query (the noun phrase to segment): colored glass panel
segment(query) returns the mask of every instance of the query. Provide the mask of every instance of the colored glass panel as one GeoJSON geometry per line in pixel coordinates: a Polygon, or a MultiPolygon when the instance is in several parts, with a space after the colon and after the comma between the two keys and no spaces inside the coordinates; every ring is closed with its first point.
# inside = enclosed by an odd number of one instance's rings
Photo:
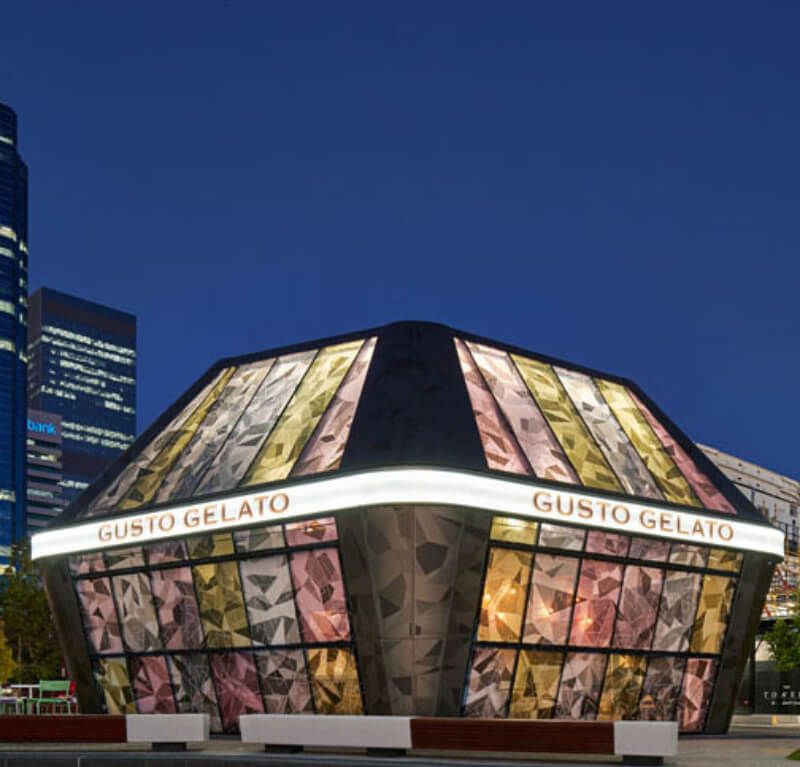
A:
{"type": "Polygon", "coordinates": [[[234,368],[227,368],[195,410],[189,417],[176,431],[172,440],[164,447],[147,467],[141,471],[117,506],[118,510],[128,510],[137,508],[152,501],[164,477],[179,456],[189,443],[200,425],[234,373],[234,368]]]}
{"type": "Polygon", "coordinates": [[[274,427],[280,415],[293,395],[316,354],[315,349],[283,356],[277,359],[221,449],[198,484],[194,494],[203,494],[228,490],[238,485],[274,427]]]}
{"type": "Polygon", "coordinates": [[[170,656],[170,672],[175,694],[178,713],[207,713],[210,717],[211,732],[222,732],[222,726],[215,688],[210,669],[207,654],[193,653],[170,656]]]}
{"type": "Polygon", "coordinates": [[[300,637],[294,603],[289,566],[285,554],[276,556],[244,560],[240,562],[242,582],[250,626],[250,631],[253,642],[257,644],[274,645],[296,644],[300,642],[300,637]]]}
{"type": "Polygon", "coordinates": [[[265,712],[275,714],[313,713],[312,697],[303,650],[272,650],[255,654],[259,674],[263,688],[265,712]]]}
{"type": "Polygon", "coordinates": [[[622,486],[577,412],[558,378],[550,366],[533,359],[511,355],[524,381],[545,417],[552,431],[583,484],[587,486],[622,493],[622,486]]]}
{"type": "Polygon", "coordinates": [[[304,447],[332,400],[339,386],[354,360],[363,342],[359,340],[323,348],[317,356],[248,471],[244,483],[246,485],[261,484],[286,478],[291,472],[304,447]]]}
{"type": "Polygon", "coordinates": [[[468,717],[489,718],[506,717],[516,656],[516,650],[493,647],[475,647],[473,653],[464,705],[464,715],[468,717]]]}
{"type": "Polygon", "coordinates": [[[541,651],[521,650],[516,669],[509,715],[511,718],[530,719],[551,719],[555,709],[556,698],[563,660],[563,653],[541,651]]]}
{"type": "Polygon", "coordinates": [[[289,523],[285,526],[285,534],[288,546],[302,546],[310,544],[329,542],[337,540],[338,536],[335,517],[324,517],[299,522],[289,523]]]}
{"type": "Polygon", "coordinates": [[[231,533],[211,533],[201,535],[191,536],[186,539],[188,552],[191,559],[201,559],[228,556],[234,553],[233,539],[231,533]]]}
{"type": "Polygon", "coordinates": [[[530,576],[532,553],[500,548],[491,548],[489,555],[484,585],[478,632],[478,639],[482,641],[519,641],[521,631],[527,586],[530,576]]]}
{"type": "Polygon", "coordinates": [[[317,648],[307,650],[308,665],[316,712],[320,714],[363,714],[363,706],[357,668],[352,650],[339,648],[317,648]]]}
{"type": "Polygon", "coordinates": [[[529,464],[537,477],[575,484],[577,480],[575,473],[508,354],[492,348],[468,342],[467,347],[512,431],[529,464]]]}
{"type": "Polygon", "coordinates": [[[189,558],[184,540],[169,540],[149,545],[146,549],[147,558],[150,565],[157,565],[184,561],[189,558]]]}
{"type": "Polygon", "coordinates": [[[471,354],[462,340],[455,339],[457,353],[481,440],[488,468],[525,475],[530,475],[532,471],[526,459],[486,383],[477,368],[471,354]]]}
{"type": "Polygon", "coordinates": [[[350,629],[344,587],[338,553],[335,548],[295,552],[290,557],[291,572],[294,583],[296,604],[300,620],[303,639],[307,642],[347,641],[350,637],[350,629]]]}
{"type": "Polygon", "coordinates": [[[309,440],[291,473],[295,477],[334,470],[339,468],[366,377],[376,342],[374,336],[364,343],[331,402],[325,411],[313,435],[309,440]]]}
{"type": "Polygon", "coordinates": [[[641,559],[650,562],[663,562],[667,560],[670,548],[670,542],[651,538],[637,537],[631,538],[631,544],[629,552],[629,557],[633,559],[641,559]]]}
{"type": "Polygon", "coordinates": [[[650,659],[642,691],[639,707],[639,719],[649,721],[673,721],[676,716],[676,708],[679,696],[685,664],[685,659],[674,657],[656,657],[650,659]]]}
{"type": "Polygon", "coordinates": [[[195,594],[190,567],[179,567],[174,569],[153,570],[151,574],[151,581],[154,603],[158,618],[163,647],[173,650],[184,650],[199,649],[204,643],[199,610],[195,594]]]}
{"type": "Polygon", "coordinates": [[[629,540],[628,536],[595,530],[590,530],[587,536],[585,552],[590,553],[597,553],[619,557],[624,557],[628,554],[629,540]]]}
{"type": "Polygon", "coordinates": [[[583,559],[581,566],[570,637],[570,644],[597,647],[606,647],[610,645],[622,580],[623,566],[612,562],[583,559]]]}
{"type": "Polygon", "coordinates": [[[540,524],[539,542],[538,546],[561,549],[571,551],[579,551],[583,548],[586,535],[586,530],[545,523],[540,524]]]}
{"type": "Polygon", "coordinates": [[[689,658],[686,664],[686,670],[683,680],[682,692],[679,704],[678,718],[680,730],[684,732],[694,732],[702,730],[710,698],[716,664],[714,660],[695,658],[689,658]]]}
{"type": "Polygon", "coordinates": [[[709,552],[707,567],[710,569],[715,569],[738,573],[742,561],[742,557],[741,553],[727,549],[711,548],[709,552]]]}
{"type": "Polygon", "coordinates": [[[602,694],[597,715],[597,720],[620,720],[636,718],[639,698],[645,675],[646,658],[639,656],[614,654],[610,656],[608,660],[602,694]]]}
{"type": "Polygon", "coordinates": [[[599,379],[596,383],[624,431],[642,459],[645,465],[658,484],[667,501],[697,507],[701,505],[688,483],[632,399],[627,389],[618,383],[599,379]]]}
{"type": "Polygon", "coordinates": [[[109,658],[98,660],[94,666],[95,678],[103,694],[107,713],[111,715],[123,715],[136,713],[136,708],[133,691],[130,680],[126,663],[124,659],[114,659],[109,658]]]}
{"type": "Polygon", "coordinates": [[[530,545],[535,545],[538,526],[536,522],[529,521],[516,518],[495,516],[492,521],[492,525],[489,537],[493,540],[530,545]]]}
{"type": "Polygon", "coordinates": [[[121,549],[115,549],[105,553],[105,559],[108,570],[119,570],[131,568],[140,568],[144,566],[144,557],[142,547],[129,547],[121,549]]]}
{"type": "Polygon", "coordinates": [[[705,547],[689,545],[689,544],[676,543],[672,545],[669,558],[670,563],[679,564],[695,567],[705,567],[708,551],[705,547]]]}
{"type": "Polygon", "coordinates": [[[695,462],[670,434],[664,426],[634,392],[630,391],[631,398],[636,404],[674,462],[688,481],[701,503],[705,508],[731,514],[736,514],[735,509],[705,473],[699,468],[695,462]]]}
{"type": "Polygon", "coordinates": [[[668,571],[664,579],[656,629],[653,650],[672,652],[684,652],[688,649],[690,633],[693,625],[696,607],[700,591],[701,574],[676,571],[668,571]]]}
{"type": "Polygon", "coordinates": [[[69,572],[73,575],[91,574],[105,571],[106,566],[101,552],[95,552],[90,554],[74,555],[68,557],[69,572]]]}
{"type": "Polygon", "coordinates": [[[161,648],[158,625],[149,580],[144,572],[115,576],[112,582],[120,617],[125,643],[129,651],[140,652],[157,650],[161,648]]]}
{"type": "Polygon", "coordinates": [[[166,656],[149,656],[141,657],[135,656],[130,659],[131,676],[137,711],[141,714],[150,714],[154,713],[165,714],[177,713],[166,656]]]}
{"type": "Polygon", "coordinates": [[[282,525],[271,525],[266,527],[249,528],[234,531],[233,535],[237,551],[244,552],[265,551],[283,548],[285,546],[285,542],[282,525]]]}
{"type": "Polygon", "coordinates": [[[202,624],[206,638],[206,645],[211,648],[242,647],[251,645],[237,563],[231,561],[196,566],[192,568],[202,624]]]}
{"type": "Polygon", "coordinates": [[[663,573],[661,569],[628,565],[625,571],[616,624],[613,645],[618,648],[648,650],[652,643],[656,625],[658,607],[663,579],[663,573]]]}
{"type": "Polygon", "coordinates": [[[234,732],[238,730],[239,716],[256,713],[263,713],[263,702],[260,690],[258,674],[255,659],[252,654],[239,652],[210,654],[210,663],[218,696],[224,732],[234,732]]]}
{"type": "Polygon", "coordinates": [[[562,674],[555,714],[556,718],[577,719],[596,719],[606,664],[606,656],[598,653],[568,653],[562,674]]]}
{"type": "Polygon", "coordinates": [[[102,654],[122,653],[123,649],[121,634],[109,577],[83,579],[76,581],[75,586],[81,609],[83,623],[91,652],[102,654]]]}
{"type": "Polygon", "coordinates": [[[733,579],[718,575],[705,575],[694,624],[689,652],[716,654],[720,651],[726,628],[733,595],[733,579]]]}
{"type": "Polygon", "coordinates": [[[556,556],[540,552],[535,555],[533,563],[533,571],[525,620],[524,640],[526,643],[565,644],[571,615],[579,563],[577,558],[556,556]]]}
{"type": "Polygon", "coordinates": [[[556,367],[555,371],[566,391],[627,493],[650,498],[663,498],[655,481],[611,411],[591,377],[577,371],[556,367]]]}

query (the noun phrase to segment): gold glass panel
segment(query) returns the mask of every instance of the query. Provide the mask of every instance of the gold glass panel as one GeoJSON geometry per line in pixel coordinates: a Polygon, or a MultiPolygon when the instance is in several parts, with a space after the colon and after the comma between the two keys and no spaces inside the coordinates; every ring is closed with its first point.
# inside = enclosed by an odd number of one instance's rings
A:
{"type": "Polygon", "coordinates": [[[189,536],[186,541],[190,559],[199,559],[225,556],[234,554],[234,547],[232,535],[229,533],[212,533],[203,535],[189,536]]]}
{"type": "Polygon", "coordinates": [[[103,659],[98,662],[96,669],[96,676],[104,695],[108,714],[114,715],[136,714],[135,701],[126,663],[124,659],[103,659]]]}
{"type": "Polygon", "coordinates": [[[195,410],[176,432],[175,436],[158,454],[146,470],[141,473],[119,504],[118,509],[125,510],[137,508],[151,501],[162,481],[180,454],[188,445],[198,428],[234,373],[236,368],[232,367],[225,370],[217,382],[195,410]]]}
{"type": "Polygon", "coordinates": [[[490,539],[507,542],[534,545],[536,539],[538,524],[535,522],[513,518],[496,516],[493,518],[490,536],[490,539]]]}
{"type": "Polygon", "coordinates": [[[611,655],[608,662],[603,689],[597,716],[597,720],[614,720],[631,719],[636,717],[639,697],[645,675],[646,660],[643,656],[623,655],[611,655]]]}
{"type": "Polygon", "coordinates": [[[626,388],[617,383],[596,378],[597,385],[629,439],[636,449],[644,463],[655,479],[667,500],[675,503],[697,507],[702,506],[688,483],[632,399],[626,388]]]}
{"type": "Polygon", "coordinates": [[[520,654],[515,675],[510,712],[510,718],[539,719],[549,719],[553,716],[563,660],[563,653],[541,651],[523,650],[520,654]]]}
{"type": "Polygon", "coordinates": [[[478,639],[482,641],[519,641],[520,637],[526,597],[526,592],[530,576],[532,557],[531,553],[493,547],[490,551],[482,598],[478,639]]]}
{"type": "Polygon", "coordinates": [[[317,714],[331,714],[342,715],[347,714],[358,715],[364,713],[357,668],[352,650],[339,648],[319,648],[307,650],[308,666],[317,714]]]}
{"type": "Polygon", "coordinates": [[[719,575],[704,575],[702,589],[693,628],[690,646],[690,653],[710,653],[715,654],[720,651],[726,628],[733,594],[733,579],[719,575]]]}
{"type": "Polygon", "coordinates": [[[554,434],[584,485],[616,492],[623,492],[622,486],[571,401],[566,391],[551,367],[536,360],[512,355],[513,359],[527,387],[536,400],[554,434]]]}
{"type": "Polygon", "coordinates": [[[243,484],[248,485],[270,482],[286,478],[289,474],[330,403],[363,344],[363,339],[324,348],[319,352],[280,418],[250,467],[243,484]]]}
{"type": "Polygon", "coordinates": [[[733,572],[738,572],[741,565],[742,557],[741,553],[729,549],[711,548],[709,552],[707,567],[711,569],[723,570],[733,572]]]}
{"type": "Polygon", "coordinates": [[[202,622],[206,638],[206,645],[211,648],[232,647],[249,647],[251,643],[238,568],[236,561],[229,561],[192,567],[202,622]]]}

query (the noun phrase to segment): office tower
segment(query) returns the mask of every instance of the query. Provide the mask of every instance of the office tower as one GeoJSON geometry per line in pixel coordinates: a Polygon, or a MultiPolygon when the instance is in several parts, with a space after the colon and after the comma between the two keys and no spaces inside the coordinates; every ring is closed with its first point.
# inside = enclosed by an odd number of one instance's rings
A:
{"type": "Polygon", "coordinates": [[[28,413],[27,422],[27,510],[26,521],[28,533],[31,534],[44,527],[63,510],[61,497],[62,465],[61,460],[62,454],[61,419],[58,415],[30,409],[28,413]]]}
{"type": "Polygon", "coordinates": [[[126,313],[44,287],[30,297],[28,344],[28,397],[29,407],[60,415],[62,431],[62,499],[65,507],[102,472],[111,460],[132,443],[136,432],[136,318],[126,313]]]}
{"type": "Polygon", "coordinates": [[[13,543],[25,536],[25,512],[26,332],[27,281],[27,168],[17,151],[17,117],[12,109],[0,103],[0,563],[8,562],[13,543]]]}

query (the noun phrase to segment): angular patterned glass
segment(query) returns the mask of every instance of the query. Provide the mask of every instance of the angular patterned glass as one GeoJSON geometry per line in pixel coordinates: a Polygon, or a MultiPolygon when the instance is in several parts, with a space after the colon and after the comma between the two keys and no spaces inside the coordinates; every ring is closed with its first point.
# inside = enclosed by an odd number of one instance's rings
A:
{"type": "Polygon", "coordinates": [[[742,557],[741,553],[728,549],[713,548],[709,550],[709,556],[707,566],[710,569],[722,570],[737,573],[741,567],[742,557]]]}
{"type": "Polygon", "coordinates": [[[555,718],[595,720],[597,714],[606,664],[606,656],[598,653],[568,653],[563,670],[555,713],[555,718]]]}
{"type": "Polygon", "coordinates": [[[661,569],[628,565],[625,572],[616,625],[613,646],[618,648],[648,650],[652,643],[656,625],[657,613],[664,573],[661,569]]]}
{"type": "Polygon", "coordinates": [[[295,591],[296,604],[300,619],[302,635],[305,642],[320,642],[347,641],[350,637],[350,629],[344,587],[338,553],[335,548],[296,552],[291,555],[290,562],[295,591]]]}
{"type": "Polygon", "coordinates": [[[147,556],[148,562],[151,566],[156,565],[184,561],[189,558],[184,540],[168,540],[162,542],[151,544],[145,549],[147,556]]]}
{"type": "Polygon", "coordinates": [[[363,345],[319,423],[314,434],[309,440],[291,473],[295,477],[334,470],[339,468],[366,377],[376,342],[376,337],[367,340],[363,345]]]}
{"type": "Polygon", "coordinates": [[[359,340],[326,347],[320,351],[247,472],[244,485],[260,484],[283,479],[289,476],[293,468],[361,348],[363,341],[359,340]]]}
{"type": "Polygon", "coordinates": [[[69,572],[73,575],[91,574],[105,571],[106,567],[102,552],[88,553],[90,554],[72,555],[68,557],[69,572]]]}
{"type": "Polygon", "coordinates": [[[496,647],[474,647],[464,706],[464,715],[468,717],[489,718],[506,717],[516,656],[516,650],[496,647]]]}
{"type": "Polygon", "coordinates": [[[586,536],[585,530],[546,523],[541,523],[540,529],[538,546],[548,547],[572,551],[578,551],[582,550],[586,536]]]}
{"type": "Polygon", "coordinates": [[[303,650],[273,650],[255,653],[256,660],[264,694],[264,709],[266,713],[283,714],[313,713],[312,698],[303,650]]]}
{"type": "Polygon", "coordinates": [[[672,459],[679,468],[704,507],[709,509],[731,514],[736,514],[735,509],[710,479],[697,465],[694,461],[669,433],[664,426],[643,403],[634,392],[630,391],[630,395],[672,459]]]}
{"type": "Polygon", "coordinates": [[[211,731],[217,733],[222,732],[222,726],[215,688],[211,674],[208,657],[205,653],[170,655],[170,671],[176,699],[178,713],[208,713],[211,721],[211,731]]]}
{"type": "Polygon", "coordinates": [[[259,679],[254,656],[250,653],[234,652],[210,654],[210,663],[218,695],[222,718],[223,732],[238,732],[239,716],[244,714],[263,713],[263,700],[260,692],[259,679]]]}
{"type": "Polygon", "coordinates": [[[590,376],[577,371],[556,367],[555,371],[568,394],[623,486],[626,493],[639,496],[659,499],[663,497],[655,481],[614,416],[590,376]]]}
{"type": "Polygon", "coordinates": [[[263,527],[249,528],[234,531],[233,535],[237,551],[242,552],[267,551],[286,547],[282,525],[271,525],[263,527]]]}
{"type": "Polygon", "coordinates": [[[229,561],[197,566],[193,568],[194,580],[200,611],[201,620],[206,637],[206,646],[212,648],[247,647],[251,645],[237,563],[229,561]]]}
{"type": "Polygon", "coordinates": [[[597,716],[598,720],[612,721],[636,718],[640,693],[645,675],[646,659],[641,656],[612,654],[608,660],[602,695],[597,716]]]}
{"type": "Polygon", "coordinates": [[[355,715],[363,713],[363,703],[355,658],[351,650],[339,648],[317,648],[307,650],[308,666],[315,704],[315,709],[318,714],[351,714],[355,715]]]}
{"type": "Polygon", "coordinates": [[[144,562],[143,551],[141,547],[130,547],[121,549],[114,549],[105,553],[105,559],[108,570],[118,570],[130,568],[139,568],[144,567],[144,562]]]}
{"type": "Polygon", "coordinates": [[[672,563],[695,567],[705,567],[708,551],[705,547],[679,543],[674,543],[670,552],[669,562],[672,563]]]}
{"type": "Polygon", "coordinates": [[[109,577],[83,579],[75,581],[75,588],[81,607],[83,623],[91,652],[99,654],[107,654],[122,653],[123,648],[119,624],[109,577]]]}
{"type": "Polygon", "coordinates": [[[611,562],[583,559],[581,566],[570,637],[570,644],[597,647],[610,647],[617,604],[619,598],[624,566],[611,562]]]}
{"type": "Polygon", "coordinates": [[[630,549],[628,556],[632,559],[640,559],[649,562],[665,562],[668,558],[670,547],[670,543],[666,541],[642,537],[632,537],[630,549]]]}
{"type": "Polygon", "coordinates": [[[538,525],[536,522],[523,520],[517,518],[493,516],[490,538],[493,540],[530,545],[535,544],[538,525]]]}
{"type": "Polygon", "coordinates": [[[135,652],[145,652],[161,649],[158,626],[149,579],[144,572],[114,576],[112,582],[125,642],[128,650],[135,652]]]}
{"type": "Polygon", "coordinates": [[[204,642],[199,610],[195,594],[190,567],[179,567],[174,569],[153,570],[151,574],[151,581],[154,603],[158,618],[163,646],[167,649],[176,650],[188,650],[199,649],[204,646],[204,642]]]}
{"type": "Polygon", "coordinates": [[[579,563],[577,558],[556,556],[540,552],[535,555],[533,563],[533,571],[525,620],[524,635],[524,642],[534,644],[542,643],[559,645],[566,643],[567,635],[572,609],[579,563]]]}
{"type": "Polygon", "coordinates": [[[624,558],[627,554],[630,540],[627,536],[618,534],[595,530],[590,530],[587,536],[585,552],[590,553],[597,553],[624,558]]]}
{"type": "Polygon", "coordinates": [[[486,383],[477,368],[471,354],[461,339],[454,339],[461,368],[481,440],[488,468],[496,470],[525,475],[532,475],[532,470],[517,442],[486,383]]]}
{"type": "Polygon", "coordinates": [[[282,554],[276,556],[244,560],[240,562],[242,582],[250,626],[250,632],[254,644],[276,645],[299,644],[300,636],[294,603],[290,572],[287,557],[282,554]]]}
{"type": "Polygon", "coordinates": [[[573,466],[582,484],[586,486],[622,493],[623,488],[594,439],[587,429],[557,376],[550,366],[533,359],[511,355],[523,380],[534,397],[561,447],[573,466]]]}
{"type": "Polygon", "coordinates": [[[716,664],[714,660],[695,658],[689,658],[686,664],[686,672],[683,679],[682,695],[679,702],[678,713],[679,729],[684,732],[695,732],[702,729],[711,695],[713,681],[716,664]]]}
{"type": "Polygon", "coordinates": [[[166,714],[177,713],[166,656],[135,656],[130,659],[131,676],[138,714],[149,714],[153,713],[166,714]]]}
{"type": "Polygon", "coordinates": [[[543,651],[521,650],[516,669],[509,715],[511,718],[530,719],[551,719],[555,709],[557,691],[564,657],[562,653],[543,651]]]}
{"type": "Polygon", "coordinates": [[[577,477],[546,421],[508,354],[493,348],[467,342],[467,346],[474,360],[535,474],[539,478],[550,479],[577,485],[577,477]]]}
{"type": "Polygon", "coordinates": [[[189,536],[186,541],[188,551],[190,559],[200,559],[221,557],[232,555],[234,551],[233,539],[231,533],[211,533],[207,534],[189,536]]]}
{"type": "Polygon", "coordinates": [[[514,642],[519,641],[524,613],[527,586],[530,578],[532,553],[500,548],[491,548],[486,571],[478,632],[478,639],[482,641],[514,642]]]}
{"type": "Polygon", "coordinates": [[[676,717],[676,706],[678,701],[685,664],[685,660],[677,657],[650,657],[639,706],[639,719],[649,721],[673,721],[676,717]]]}
{"type": "Polygon", "coordinates": [[[724,576],[707,574],[703,578],[703,584],[694,624],[690,646],[690,652],[716,654],[720,652],[721,647],[727,625],[733,595],[734,585],[733,579],[724,576]]]}
{"type": "Polygon", "coordinates": [[[676,571],[668,571],[664,580],[653,647],[653,651],[684,652],[688,649],[690,633],[694,622],[695,612],[700,590],[701,574],[676,571]]]}
{"type": "Polygon", "coordinates": [[[597,385],[629,439],[636,449],[645,465],[656,481],[666,500],[679,504],[700,507],[700,503],[684,477],[638,408],[625,387],[617,383],[597,378],[597,385]]]}
{"type": "Polygon", "coordinates": [[[327,517],[289,523],[285,527],[285,533],[288,546],[292,547],[333,541],[337,540],[338,536],[335,518],[331,517],[327,517]]]}
{"type": "Polygon", "coordinates": [[[309,367],[317,350],[309,350],[280,357],[273,364],[262,384],[256,392],[225,443],[198,484],[195,495],[229,490],[238,485],[286,406],[309,367]]]}
{"type": "Polygon", "coordinates": [[[95,678],[104,696],[107,714],[112,715],[136,714],[136,707],[125,658],[108,658],[98,660],[94,665],[95,678]]]}
{"type": "Polygon", "coordinates": [[[152,501],[164,477],[191,440],[200,425],[234,373],[234,368],[227,368],[222,373],[207,395],[189,417],[176,431],[172,440],[168,442],[148,466],[142,470],[124,496],[116,506],[117,510],[129,510],[138,508],[152,501]]]}

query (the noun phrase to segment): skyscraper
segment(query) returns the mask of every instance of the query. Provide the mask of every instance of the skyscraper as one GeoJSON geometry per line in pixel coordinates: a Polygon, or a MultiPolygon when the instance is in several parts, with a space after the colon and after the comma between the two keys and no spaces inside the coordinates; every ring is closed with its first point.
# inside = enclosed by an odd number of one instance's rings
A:
{"type": "Polygon", "coordinates": [[[25,530],[26,355],[27,258],[27,168],[17,150],[17,117],[12,109],[0,103],[0,562],[7,562],[14,542],[25,536],[25,530]]]}
{"type": "Polygon", "coordinates": [[[61,495],[62,491],[61,454],[61,418],[55,414],[29,409],[27,421],[27,505],[26,524],[28,533],[32,534],[45,526],[63,510],[61,495]]]}
{"type": "Polygon", "coordinates": [[[136,319],[132,315],[44,287],[31,296],[29,312],[28,353],[28,407],[60,415],[62,443],[62,503],[67,505],[104,470],[108,463],[133,442],[136,432],[136,319]]]}

